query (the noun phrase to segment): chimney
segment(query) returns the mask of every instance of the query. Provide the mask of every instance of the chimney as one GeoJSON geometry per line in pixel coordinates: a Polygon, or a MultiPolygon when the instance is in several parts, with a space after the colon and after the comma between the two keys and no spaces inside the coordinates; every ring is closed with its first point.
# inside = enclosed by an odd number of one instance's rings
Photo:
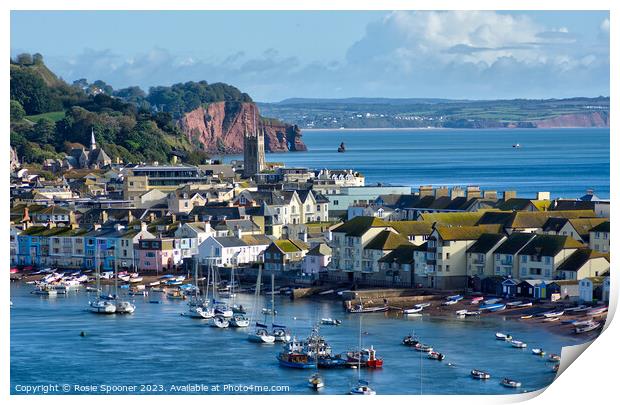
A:
{"type": "Polygon", "coordinates": [[[419,186],[419,195],[421,198],[427,196],[433,196],[433,189],[432,185],[421,185],[423,186],[419,186]]]}
{"type": "Polygon", "coordinates": [[[493,190],[485,190],[483,193],[483,198],[491,200],[497,200],[497,191],[493,190]]]}
{"type": "Polygon", "coordinates": [[[140,224],[140,231],[147,231],[147,225],[146,223],[141,221],[140,224]]]}
{"type": "Polygon", "coordinates": [[[435,198],[446,197],[450,196],[449,195],[449,191],[448,187],[444,186],[443,186],[435,189],[435,198]]]}
{"type": "Polygon", "coordinates": [[[194,221],[192,222],[199,222],[199,217],[198,215],[194,215],[194,221]]]}
{"type": "Polygon", "coordinates": [[[300,240],[306,243],[307,241],[307,229],[303,229],[303,231],[299,232],[299,236],[298,236],[300,240]]]}
{"type": "Polygon", "coordinates": [[[475,198],[480,198],[481,194],[479,186],[467,186],[466,191],[466,196],[467,200],[469,200],[475,198]]]}
{"type": "Polygon", "coordinates": [[[550,192],[537,192],[537,200],[550,200],[550,192]]]}
{"type": "Polygon", "coordinates": [[[100,230],[101,228],[101,224],[97,223],[95,223],[94,225],[93,223],[93,228],[96,232],[96,230],[100,230]]]}
{"type": "Polygon", "coordinates": [[[23,222],[30,222],[31,220],[29,214],[29,208],[25,206],[22,221],[23,222]]]}
{"type": "Polygon", "coordinates": [[[103,210],[101,213],[101,220],[102,224],[106,224],[104,223],[108,222],[108,214],[106,210],[103,210]]]}
{"type": "Polygon", "coordinates": [[[243,237],[242,236],[242,231],[241,227],[236,227],[236,236],[239,238],[243,237]]]}
{"type": "Polygon", "coordinates": [[[512,199],[517,198],[517,192],[513,190],[505,190],[503,194],[503,200],[506,201],[512,199]]]}
{"type": "Polygon", "coordinates": [[[131,210],[129,210],[128,209],[127,220],[129,224],[133,222],[134,221],[134,217],[133,214],[131,210]]]}
{"type": "Polygon", "coordinates": [[[79,228],[79,225],[77,223],[73,222],[69,224],[69,226],[71,230],[75,230],[79,228]]]}
{"type": "Polygon", "coordinates": [[[49,229],[56,228],[56,224],[54,222],[50,221],[47,224],[47,228],[49,229]]]}
{"type": "Polygon", "coordinates": [[[176,221],[176,214],[172,213],[171,216],[171,223],[177,222],[176,221]]]}
{"type": "Polygon", "coordinates": [[[463,189],[459,186],[454,186],[451,191],[450,197],[452,201],[453,200],[456,198],[465,196],[465,193],[463,189]]]}
{"type": "Polygon", "coordinates": [[[149,222],[154,222],[156,217],[155,214],[156,213],[150,212],[148,218],[149,216],[149,222]]]}

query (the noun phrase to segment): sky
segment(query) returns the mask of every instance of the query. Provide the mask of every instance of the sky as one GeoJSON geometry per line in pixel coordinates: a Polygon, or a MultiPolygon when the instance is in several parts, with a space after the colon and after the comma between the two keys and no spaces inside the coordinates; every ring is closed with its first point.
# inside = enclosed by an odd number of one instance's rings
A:
{"type": "Polygon", "coordinates": [[[251,95],[254,100],[272,102],[294,97],[330,98],[365,97],[481,99],[552,98],[609,95],[609,13],[604,11],[293,11],[11,11],[11,57],[22,52],[41,53],[47,65],[68,83],[84,77],[90,82],[100,79],[117,89],[137,85],[146,90],[150,87],[188,81],[226,82],[251,95]]]}

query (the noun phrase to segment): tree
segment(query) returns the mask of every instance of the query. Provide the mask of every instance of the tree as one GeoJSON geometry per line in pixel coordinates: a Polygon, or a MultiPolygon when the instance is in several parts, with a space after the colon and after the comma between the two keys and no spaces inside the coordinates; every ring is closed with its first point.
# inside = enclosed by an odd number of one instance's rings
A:
{"type": "Polygon", "coordinates": [[[40,53],[36,53],[32,56],[32,60],[33,64],[38,65],[44,64],[43,63],[43,57],[40,53]]]}
{"type": "Polygon", "coordinates": [[[25,111],[23,107],[19,102],[15,100],[11,100],[10,103],[10,118],[12,122],[16,122],[20,121],[24,118],[25,114],[25,111]]]}
{"type": "Polygon", "coordinates": [[[10,74],[10,98],[17,101],[21,104],[28,115],[38,114],[61,109],[60,102],[52,97],[50,90],[41,77],[28,68],[15,68],[11,67],[10,74]]]}
{"type": "Polygon", "coordinates": [[[20,53],[22,54],[17,55],[17,63],[21,65],[32,65],[33,63],[33,59],[31,54],[27,53],[20,53]]]}
{"type": "Polygon", "coordinates": [[[49,144],[55,142],[56,132],[56,127],[55,123],[51,120],[47,118],[40,118],[37,122],[33,127],[33,133],[32,140],[43,144],[49,144]]]}

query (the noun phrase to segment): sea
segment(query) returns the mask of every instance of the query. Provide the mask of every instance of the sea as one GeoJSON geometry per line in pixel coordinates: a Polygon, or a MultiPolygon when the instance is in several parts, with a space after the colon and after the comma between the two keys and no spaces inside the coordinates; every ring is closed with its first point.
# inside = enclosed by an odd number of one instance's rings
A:
{"type": "MultiPolygon", "coordinates": [[[[380,394],[512,394],[538,390],[552,383],[555,377],[551,363],[531,353],[531,348],[542,348],[548,353],[561,353],[562,347],[581,343],[594,336],[560,335],[530,322],[506,319],[501,316],[459,319],[451,315],[438,317],[401,315],[381,313],[360,315],[346,313],[338,301],[324,298],[292,300],[285,296],[275,296],[276,323],[285,325],[299,338],[305,338],[322,317],[341,319],[341,326],[322,326],[319,330],[336,353],[356,349],[361,341],[363,347],[373,346],[384,361],[383,369],[343,369],[321,370],[326,386],[318,392],[312,391],[306,383],[313,371],[280,367],[276,357],[282,348],[281,344],[263,345],[247,341],[247,329],[217,329],[205,321],[181,316],[187,307],[187,302],[168,299],[161,293],[152,293],[147,297],[134,297],[137,310],[131,315],[105,315],[88,312],[86,308],[96,295],[82,291],[53,298],[32,294],[32,285],[16,282],[11,284],[10,373],[11,394],[24,394],[29,387],[45,387],[48,394],[300,394],[306,395],[346,394],[360,378],[365,380],[380,394]],[[413,333],[447,357],[442,361],[435,361],[401,343],[404,336],[413,333]],[[494,338],[499,330],[529,344],[527,349],[518,349],[494,338]],[[492,377],[486,381],[473,380],[469,374],[473,368],[488,371],[492,377]],[[499,384],[503,376],[522,381],[522,388],[510,389],[499,384]]],[[[240,293],[235,300],[248,309],[254,307],[254,295],[240,293]]],[[[270,323],[272,318],[255,314],[255,319],[270,323]]],[[[257,301],[256,308],[268,306],[269,302],[257,301]]]]}
{"type": "MultiPolygon", "coordinates": [[[[288,167],[296,167],[340,169],[354,169],[365,175],[367,185],[378,184],[404,185],[416,188],[421,185],[454,186],[478,185],[484,190],[517,190],[518,196],[534,198],[537,191],[550,191],[552,198],[578,198],[591,188],[600,198],[609,198],[610,180],[610,128],[571,128],[567,129],[422,129],[400,130],[379,129],[375,130],[305,130],[302,139],[308,148],[307,152],[266,154],[267,161],[282,162],[288,167]],[[337,149],[342,141],[346,147],[346,153],[338,153],[337,149]]],[[[227,159],[239,159],[238,155],[227,159]]]]}

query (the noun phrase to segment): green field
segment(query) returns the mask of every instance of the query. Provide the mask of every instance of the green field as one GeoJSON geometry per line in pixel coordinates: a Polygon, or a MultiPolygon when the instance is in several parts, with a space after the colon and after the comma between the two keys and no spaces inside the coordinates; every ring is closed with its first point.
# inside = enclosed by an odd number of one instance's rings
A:
{"type": "Polygon", "coordinates": [[[39,119],[43,118],[47,118],[55,122],[56,122],[64,118],[66,112],[62,111],[56,111],[54,112],[50,112],[41,114],[26,116],[25,118],[30,121],[34,123],[36,123],[39,119]]]}

